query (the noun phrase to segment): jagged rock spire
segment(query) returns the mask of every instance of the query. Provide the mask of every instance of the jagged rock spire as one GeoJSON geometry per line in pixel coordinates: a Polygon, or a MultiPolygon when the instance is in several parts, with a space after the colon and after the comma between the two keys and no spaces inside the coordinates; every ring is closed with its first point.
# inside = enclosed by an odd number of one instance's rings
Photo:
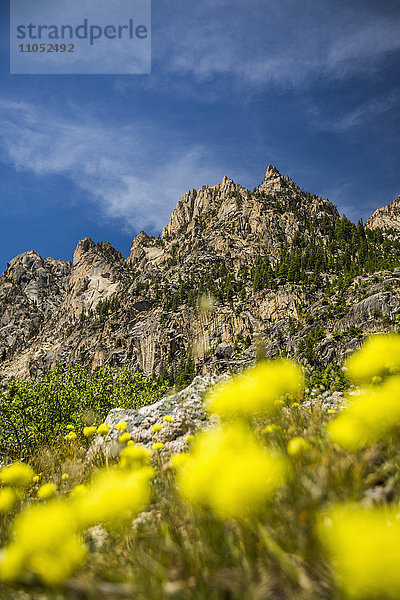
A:
{"type": "Polygon", "coordinates": [[[282,176],[281,174],[275,166],[271,165],[270,164],[267,168],[266,174],[264,180],[264,181],[268,181],[268,180],[277,178],[277,177],[281,178],[282,176]]]}
{"type": "Polygon", "coordinates": [[[284,179],[286,179],[278,170],[274,165],[268,165],[264,180],[260,187],[260,188],[268,191],[269,192],[280,191],[282,187],[284,179]]]}

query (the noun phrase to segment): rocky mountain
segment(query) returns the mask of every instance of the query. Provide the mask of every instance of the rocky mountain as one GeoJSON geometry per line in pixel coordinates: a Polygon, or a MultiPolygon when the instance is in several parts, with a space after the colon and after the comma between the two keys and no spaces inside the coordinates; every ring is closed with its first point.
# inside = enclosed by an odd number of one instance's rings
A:
{"type": "Polygon", "coordinates": [[[381,229],[387,231],[393,230],[400,231],[400,195],[389,204],[390,205],[379,207],[366,222],[366,227],[373,229],[381,229]]]}
{"type": "Polygon", "coordinates": [[[10,377],[35,377],[48,370],[58,361],[80,361],[94,368],[106,364],[125,365],[152,375],[188,379],[194,374],[216,373],[250,364],[260,352],[268,356],[286,354],[295,357],[314,368],[337,364],[369,333],[397,328],[400,314],[400,237],[394,232],[400,199],[379,210],[364,225],[360,222],[356,225],[340,215],[331,202],[301,190],[289,177],[281,175],[275,167],[269,166],[261,186],[251,191],[225,177],[220,184],[189,191],[181,197],[167,225],[158,238],[140,232],[132,243],[130,256],[126,259],[107,242],[97,243],[88,238],[79,241],[72,262],[43,259],[31,250],[12,260],[0,279],[0,376],[3,383],[10,377]]]}

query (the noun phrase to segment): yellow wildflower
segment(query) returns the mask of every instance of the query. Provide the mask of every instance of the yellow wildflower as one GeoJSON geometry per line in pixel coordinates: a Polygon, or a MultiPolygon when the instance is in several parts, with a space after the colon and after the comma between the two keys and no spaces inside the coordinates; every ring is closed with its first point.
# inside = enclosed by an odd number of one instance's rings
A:
{"type": "Polygon", "coordinates": [[[35,475],[32,479],[33,484],[34,483],[38,483],[40,479],[40,476],[39,475],[35,475]]]}
{"type": "Polygon", "coordinates": [[[17,462],[11,465],[4,467],[0,470],[0,481],[5,484],[13,486],[28,487],[30,484],[34,475],[33,469],[28,465],[24,463],[17,462]]]}
{"type": "Polygon", "coordinates": [[[153,433],[157,433],[157,432],[161,431],[162,427],[162,425],[160,424],[155,424],[154,426],[153,424],[152,431],[153,433]]]}
{"type": "Polygon", "coordinates": [[[71,490],[70,495],[71,498],[75,498],[83,495],[87,492],[87,488],[84,484],[80,484],[76,486],[71,490]]]}
{"type": "Polygon", "coordinates": [[[287,450],[289,455],[294,456],[301,454],[305,452],[310,449],[310,445],[304,438],[300,437],[295,437],[290,439],[287,446],[287,450]]]}
{"type": "Polygon", "coordinates": [[[377,599],[390,599],[394,600],[400,598],[400,571],[398,567],[400,563],[400,533],[399,506],[363,508],[356,505],[345,504],[336,506],[327,513],[320,523],[318,530],[321,542],[325,547],[330,558],[338,582],[344,591],[346,596],[354,600],[377,599]]]}
{"type": "Polygon", "coordinates": [[[121,469],[128,470],[138,469],[138,468],[143,466],[150,465],[150,451],[146,448],[136,445],[132,442],[131,446],[129,444],[120,452],[120,465],[121,469]]]}
{"type": "Polygon", "coordinates": [[[83,432],[84,436],[89,437],[90,437],[96,434],[96,427],[92,426],[87,426],[83,428],[83,432]]]}
{"type": "Polygon", "coordinates": [[[43,500],[51,498],[55,493],[57,489],[54,483],[47,483],[42,485],[39,489],[37,493],[38,499],[43,500]]]}
{"type": "Polygon", "coordinates": [[[61,477],[62,481],[67,481],[69,479],[69,475],[67,473],[63,473],[61,477]]]}
{"type": "Polygon", "coordinates": [[[10,488],[3,488],[0,492],[0,513],[5,513],[10,511],[15,505],[18,500],[18,498],[14,490],[10,488]]]}
{"type": "Polygon", "coordinates": [[[164,444],[160,442],[159,442],[152,444],[152,448],[154,451],[158,451],[163,449],[164,448],[164,444]]]}
{"type": "Polygon", "coordinates": [[[214,412],[224,417],[236,414],[246,416],[266,411],[270,412],[276,410],[275,403],[280,396],[289,393],[293,394],[299,392],[303,386],[303,376],[300,366],[286,359],[260,363],[253,368],[247,370],[239,376],[232,378],[226,383],[215,388],[208,397],[207,405],[210,412],[214,412]]]}
{"type": "Polygon", "coordinates": [[[346,364],[348,376],[355,381],[360,382],[366,382],[371,381],[372,377],[377,376],[382,377],[386,375],[396,373],[400,371],[400,336],[395,334],[383,335],[380,334],[369,337],[360,349],[349,358],[346,364]]]}
{"type": "Polygon", "coordinates": [[[165,415],[163,418],[163,422],[164,421],[168,423],[170,423],[174,422],[174,418],[173,417],[169,415],[165,415]]]}
{"type": "Polygon", "coordinates": [[[115,425],[115,429],[120,431],[125,432],[127,428],[127,423],[123,421],[121,421],[115,425]]]}
{"type": "Polygon", "coordinates": [[[270,424],[266,426],[264,430],[265,433],[270,434],[275,432],[279,430],[281,428],[275,424],[270,424]]]}
{"type": "Polygon", "coordinates": [[[178,454],[173,455],[170,459],[173,467],[176,469],[182,468],[190,458],[190,454],[186,453],[183,452],[178,454]]]}
{"type": "Polygon", "coordinates": [[[68,441],[73,441],[77,439],[77,435],[74,431],[70,431],[67,435],[64,436],[64,439],[68,441]]]}
{"type": "Polygon", "coordinates": [[[76,496],[74,500],[74,509],[81,527],[85,528],[103,521],[108,522],[120,521],[133,518],[150,500],[150,487],[149,483],[154,474],[152,467],[144,467],[135,471],[128,472],[115,469],[110,471],[103,471],[98,474],[85,494],[76,496]]]}
{"type": "Polygon", "coordinates": [[[215,307],[215,300],[213,296],[209,294],[202,294],[198,299],[198,307],[200,312],[206,313],[213,312],[213,311],[215,307]]]}
{"type": "Polygon", "coordinates": [[[347,449],[352,450],[360,449],[367,444],[376,442],[397,426],[400,420],[400,375],[389,377],[379,388],[375,386],[365,390],[355,401],[332,422],[328,425],[328,431],[332,440],[347,449]]]}
{"type": "Polygon", "coordinates": [[[283,459],[262,446],[251,432],[239,424],[222,428],[198,435],[188,459],[177,459],[184,461],[177,473],[177,480],[180,491],[191,503],[210,507],[220,516],[228,518],[241,518],[263,507],[267,498],[271,496],[276,487],[284,481],[285,471],[283,459]]]}
{"type": "Polygon", "coordinates": [[[108,435],[110,428],[111,427],[107,424],[102,423],[104,424],[99,425],[97,429],[97,433],[103,436],[104,436],[108,435]]]}
{"type": "Polygon", "coordinates": [[[274,402],[273,404],[278,410],[284,406],[285,404],[284,400],[280,399],[279,399],[275,401],[274,402]]]}
{"type": "Polygon", "coordinates": [[[118,441],[121,443],[126,443],[131,440],[131,434],[127,433],[129,432],[124,432],[120,437],[119,435],[118,441]]]}
{"type": "Polygon", "coordinates": [[[31,573],[37,576],[45,583],[49,585],[58,585],[64,582],[66,578],[70,576],[74,570],[82,564],[85,558],[86,552],[81,543],[75,534],[76,528],[74,517],[71,507],[66,503],[59,500],[54,500],[46,504],[39,504],[31,505],[18,516],[14,522],[13,541],[4,550],[0,558],[0,579],[9,582],[23,578],[26,574],[31,573]]]}
{"type": "Polygon", "coordinates": [[[72,424],[68,424],[66,427],[67,430],[74,430],[75,428],[76,427],[72,424]]]}

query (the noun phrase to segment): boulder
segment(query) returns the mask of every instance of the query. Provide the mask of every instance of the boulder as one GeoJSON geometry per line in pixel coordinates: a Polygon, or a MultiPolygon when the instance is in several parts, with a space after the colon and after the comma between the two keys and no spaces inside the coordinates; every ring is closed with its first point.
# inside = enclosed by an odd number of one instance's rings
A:
{"type": "Polygon", "coordinates": [[[233,352],[233,348],[230,344],[223,342],[216,347],[215,354],[218,359],[230,358],[232,356],[233,352]]]}
{"type": "Polygon", "coordinates": [[[195,377],[191,384],[181,391],[165,397],[153,404],[136,409],[112,409],[104,422],[110,426],[110,432],[106,437],[97,436],[89,450],[88,459],[93,458],[99,453],[106,454],[112,458],[117,456],[123,446],[117,441],[122,432],[114,428],[120,422],[126,422],[128,432],[134,442],[149,448],[156,442],[164,443],[164,453],[171,454],[180,452],[184,449],[186,437],[203,428],[212,426],[216,421],[216,416],[208,419],[203,407],[203,398],[208,389],[218,381],[226,378],[227,375],[219,376],[207,374],[208,375],[195,377]],[[162,425],[161,432],[153,433],[152,429],[154,425],[162,425]],[[173,422],[169,423],[163,420],[165,416],[173,417],[173,422]]]}

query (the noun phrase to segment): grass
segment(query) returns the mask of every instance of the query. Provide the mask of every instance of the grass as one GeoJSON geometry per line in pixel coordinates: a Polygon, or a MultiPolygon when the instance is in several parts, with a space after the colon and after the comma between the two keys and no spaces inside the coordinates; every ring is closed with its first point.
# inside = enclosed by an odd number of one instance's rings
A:
{"type": "MultiPolygon", "coordinates": [[[[298,600],[358,598],[362,600],[400,597],[400,583],[390,578],[390,572],[376,571],[379,555],[372,564],[368,552],[368,531],[352,531],[348,540],[340,540],[348,554],[346,559],[354,570],[354,584],[345,577],[347,565],[336,559],[329,541],[336,533],[321,534],[321,528],[335,507],[345,505],[364,512],[384,542],[387,532],[385,521],[379,521],[379,510],[396,510],[400,499],[400,427],[388,425],[383,435],[350,451],[332,440],[329,424],[343,417],[318,405],[310,406],[299,404],[297,396],[287,396],[278,409],[263,415],[249,415],[241,422],[269,454],[283,457],[286,471],[279,485],[265,495],[262,506],[243,506],[243,513],[229,519],[214,508],[211,492],[219,484],[213,474],[217,463],[240,454],[240,439],[237,448],[222,449],[209,466],[208,486],[204,486],[206,501],[197,503],[179,490],[177,474],[181,468],[196,469],[196,441],[186,444],[191,467],[180,466],[158,451],[151,452],[151,500],[128,520],[101,521],[95,527],[81,528],[80,534],[88,550],[87,560],[55,586],[51,587],[27,571],[10,583],[0,585],[0,597],[22,599],[113,598],[145,600],[174,599],[225,600],[298,600]],[[368,583],[359,582],[360,572],[368,583]]],[[[41,483],[53,481],[58,488],[57,495],[68,504],[71,490],[81,483],[89,484],[97,472],[107,470],[103,461],[87,463],[84,459],[85,438],[77,427],[77,439],[67,443],[62,432],[51,446],[41,445],[29,461],[41,480],[28,486],[23,502],[0,517],[0,533],[2,546],[12,539],[12,521],[16,512],[32,504],[37,505],[37,492],[41,483]]],[[[390,545],[382,550],[385,560],[396,555],[396,549],[390,545]]],[[[241,483],[256,491],[257,482],[245,476],[241,483]]],[[[235,421],[229,420],[223,427],[235,430],[235,421]]],[[[260,480],[269,475],[259,472],[260,480]]],[[[385,378],[378,389],[384,390],[385,378]]],[[[226,503],[230,502],[228,485],[226,503]]],[[[109,466],[110,474],[117,467],[109,466]]]]}

